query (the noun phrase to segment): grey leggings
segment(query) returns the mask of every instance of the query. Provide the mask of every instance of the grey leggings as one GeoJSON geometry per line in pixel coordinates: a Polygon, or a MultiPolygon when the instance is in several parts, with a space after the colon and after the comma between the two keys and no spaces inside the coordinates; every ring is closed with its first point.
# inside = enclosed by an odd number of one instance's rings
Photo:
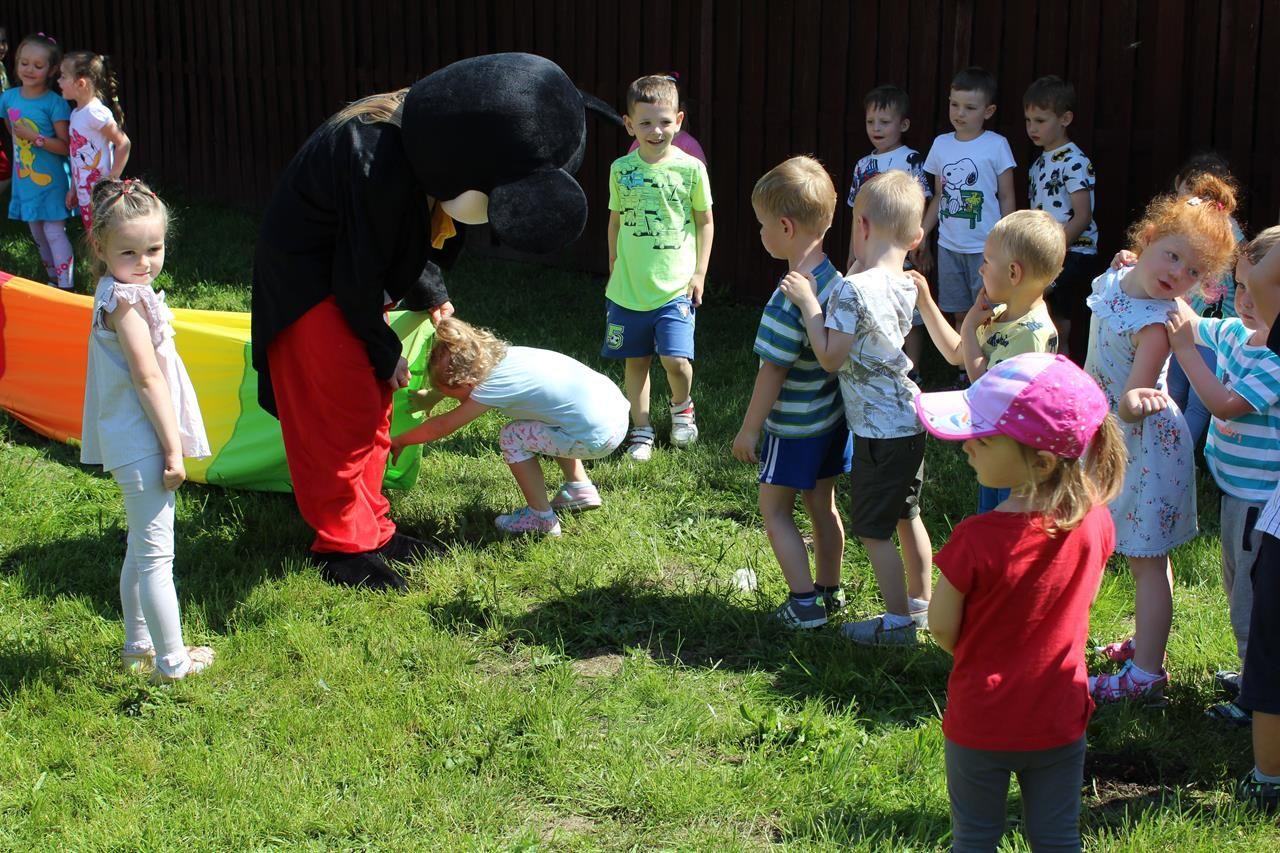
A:
{"type": "Polygon", "coordinates": [[[1019,782],[1024,816],[1023,832],[1033,851],[1079,851],[1081,847],[1079,820],[1085,747],[1085,737],[1077,741],[1054,749],[1024,752],[979,750],[960,746],[947,739],[945,743],[945,761],[951,808],[953,851],[995,851],[1005,828],[1010,773],[1016,774],[1019,782]]]}

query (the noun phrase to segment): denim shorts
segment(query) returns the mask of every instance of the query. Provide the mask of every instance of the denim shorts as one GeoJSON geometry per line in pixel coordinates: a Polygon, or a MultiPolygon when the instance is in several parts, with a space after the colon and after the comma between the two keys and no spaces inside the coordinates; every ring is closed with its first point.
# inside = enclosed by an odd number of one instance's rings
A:
{"type": "Polygon", "coordinates": [[[607,330],[601,353],[602,357],[620,359],[657,355],[693,359],[696,309],[688,297],[682,295],[653,310],[636,311],[622,307],[607,298],[607,330]]]}

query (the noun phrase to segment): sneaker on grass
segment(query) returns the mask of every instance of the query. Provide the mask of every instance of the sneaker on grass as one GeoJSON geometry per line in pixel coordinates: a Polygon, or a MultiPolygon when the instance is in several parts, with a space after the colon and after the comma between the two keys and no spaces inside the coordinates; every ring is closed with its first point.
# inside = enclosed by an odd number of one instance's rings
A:
{"type": "Polygon", "coordinates": [[[550,536],[560,536],[562,532],[558,519],[554,511],[543,513],[534,510],[528,505],[509,514],[498,515],[495,519],[495,525],[504,532],[515,534],[538,534],[550,536]]]}
{"type": "Polygon", "coordinates": [[[842,635],[853,642],[863,645],[914,645],[918,642],[916,624],[909,616],[899,616],[888,612],[872,618],[845,624],[841,629],[842,635]]]}
{"type": "Polygon", "coordinates": [[[682,404],[671,405],[671,431],[670,440],[672,445],[677,448],[684,448],[696,442],[699,434],[698,428],[695,421],[694,405],[691,399],[682,404]]]}
{"type": "Polygon", "coordinates": [[[549,503],[554,511],[585,511],[598,508],[603,504],[596,487],[590,482],[567,482],[562,484],[559,490],[549,503]]]}
{"type": "Polygon", "coordinates": [[[1101,704],[1128,701],[1163,701],[1163,692],[1168,682],[1168,674],[1163,669],[1157,674],[1148,673],[1137,666],[1132,660],[1128,660],[1117,674],[1092,676],[1088,678],[1090,691],[1096,703],[1101,704]]]}
{"type": "Polygon", "coordinates": [[[816,598],[806,604],[802,603],[794,597],[789,595],[785,601],[776,609],[772,615],[782,626],[794,630],[810,629],[820,627],[826,624],[828,620],[828,611],[822,602],[816,598]]]}
{"type": "Polygon", "coordinates": [[[825,609],[828,617],[832,617],[846,606],[847,602],[846,595],[842,586],[837,585],[833,587],[826,587],[818,588],[821,599],[821,603],[825,609]]]}
{"type": "Polygon", "coordinates": [[[642,462],[650,460],[652,456],[655,436],[653,427],[633,427],[628,433],[624,441],[624,453],[633,460],[642,462]]]}

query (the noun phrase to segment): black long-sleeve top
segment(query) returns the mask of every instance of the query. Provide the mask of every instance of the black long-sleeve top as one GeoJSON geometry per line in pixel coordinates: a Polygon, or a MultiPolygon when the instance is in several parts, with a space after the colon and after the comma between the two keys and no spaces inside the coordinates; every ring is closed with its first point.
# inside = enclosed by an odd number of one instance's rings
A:
{"type": "Polygon", "coordinates": [[[438,267],[432,259],[429,193],[417,183],[407,158],[400,128],[386,123],[364,123],[357,118],[335,126],[328,122],[315,132],[289,163],[264,214],[255,254],[251,322],[253,364],[259,375],[259,404],[273,415],[277,414],[267,360],[267,349],[278,334],[331,294],[354,333],[365,342],[377,378],[391,378],[401,354],[401,342],[383,319],[384,306],[413,292],[430,308],[449,300],[438,267]]]}

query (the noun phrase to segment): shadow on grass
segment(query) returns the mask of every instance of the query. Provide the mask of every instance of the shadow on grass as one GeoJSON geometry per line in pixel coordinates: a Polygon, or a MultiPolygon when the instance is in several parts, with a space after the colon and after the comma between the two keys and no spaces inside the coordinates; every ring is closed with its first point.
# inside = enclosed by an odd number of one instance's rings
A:
{"type": "MultiPolygon", "coordinates": [[[[916,727],[935,717],[951,659],[929,642],[914,648],[858,648],[842,638],[834,628],[801,634],[779,628],[764,611],[745,607],[717,589],[682,591],[639,583],[617,582],[609,586],[584,589],[542,602],[504,625],[512,641],[562,649],[564,655],[580,659],[598,657],[602,652],[641,648],[654,660],[669,666],[771,673],[773,690],[797,701],[813,697],[835,709],[856,707],[859,718],[873,726],[916,727]]],[[[448,604],[442,618],[489,627],[500,623],[485,603],[469,599],[448,604]]]]}

